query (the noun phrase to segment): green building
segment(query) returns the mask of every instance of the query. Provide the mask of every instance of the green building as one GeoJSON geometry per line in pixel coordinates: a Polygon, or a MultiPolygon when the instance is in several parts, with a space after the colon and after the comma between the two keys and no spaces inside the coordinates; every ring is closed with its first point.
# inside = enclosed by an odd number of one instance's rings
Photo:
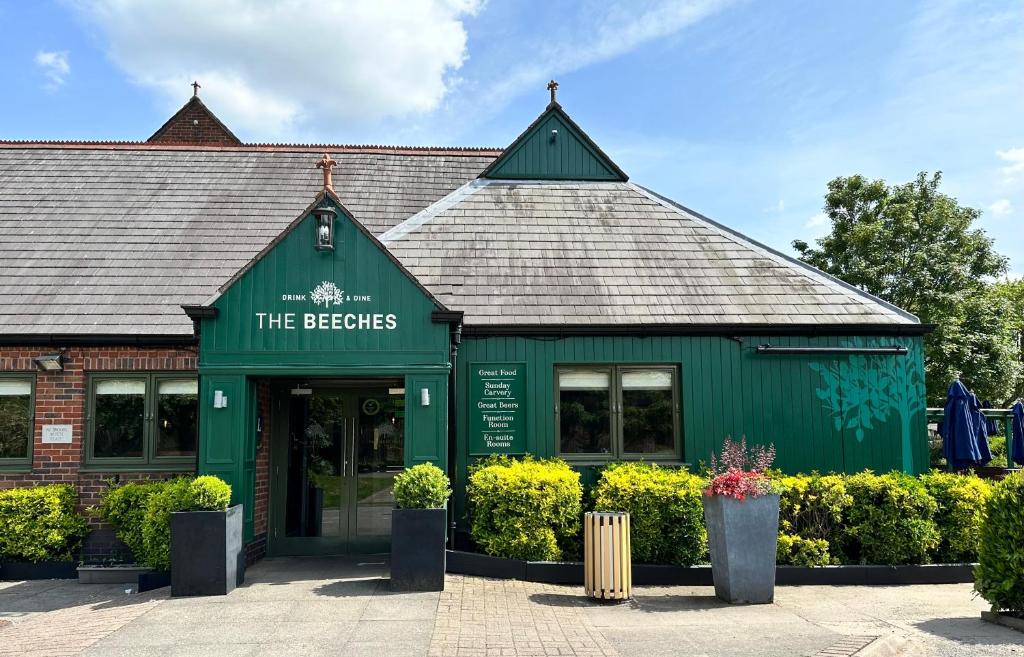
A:
{"type": "MultiPolygon", "coordinates": [[[[66,168],[106,172],[86,179],[84,193],[121,186],[102,218],[89,220],[89,203],[75,205],[79,242],[101,254],[55,271],[16,264],[0,277],[4,290],[31,289],[35,297],[1,319],[6,380],[26,394],[33,423],[26,456],[0,460],[1,476],[15,484],[47,480],[52,445],[42,442],[42,424],[54,423],[40,405],[62,376],[74,378],[84,418],[70,423],[71,443],[55,454],[71,463],[83,491],[95,477],[118,473],[130,479],[192,470],[224,477],[243,506],[253,556],[379,551],[388,549],[392,477],[405,466],[431,461],[448,470],[456,489],[451,520],[465,527],[464,483],[468,464],[492,453],[562,456],[592,477],[593,467],[620,458],[697,466],[731,436],[777,446],[777,465],[787,471],[926,470],[927,453],[921,322],[907,313],[636,184],[554,102],[507,148],[498,150],[337,147],[245,146],[194,98],[147,143],[130,145],[7,143],[0,150],[3,172],[66,168]],[[210,131],[184,144],[174,123],[199,116],[210,131]],[[61,373],[35,372],[31,362],[55,350],[63,357],[61,373]],[[76,278],[75,287],[45,296],[50,276],[76,278]],[[139,423],[118,413],[131,402],[143,413],[139,423]],[[122,228],[130,214],[143,224],[122,228]],[[177,143],[155,138],[177,133],[177,143]]],[[[12,202],[0,176],[0,204],[12,202]]]]}

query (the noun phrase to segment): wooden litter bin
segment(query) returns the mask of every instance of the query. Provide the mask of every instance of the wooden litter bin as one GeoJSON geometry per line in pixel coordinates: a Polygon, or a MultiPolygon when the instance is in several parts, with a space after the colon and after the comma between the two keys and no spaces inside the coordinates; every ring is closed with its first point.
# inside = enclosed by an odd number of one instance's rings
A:
{"type": "Polygon", "coordinates": [[[616,512],[591,512],[585,514],[584,523],[584,580],[586,594],[594,598],[608,600],[624,600],[630,597],[632,580],[631,569],[630,518],[628,513],[616,512]]]}

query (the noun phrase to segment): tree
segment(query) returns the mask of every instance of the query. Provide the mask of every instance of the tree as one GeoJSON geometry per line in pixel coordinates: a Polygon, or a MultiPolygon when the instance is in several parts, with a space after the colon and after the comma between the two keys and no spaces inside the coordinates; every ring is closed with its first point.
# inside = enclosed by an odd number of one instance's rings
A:
{"type": "Polygon", "coordinates": [[[939,192],[941,173],[920,172],[913,182],[891,186],[880,180],[870,181],[859,175],[837,178],[829,182],[823,211],[832,222],[832,231],[812,247],[800,239],[792,243],[802,260],[918,316],[924,323],[936,325],[936,330],[924,338],[928,399],[933,404],[939,405],[952,378],[957,375],[982,398],[1002,402],[1008,399],[1020,376],[1020,364],[1009,316],[1010,297],[990,293],[991,280],[1006,273],[1007,260],[995,251],[992,240],[974,225],[981,212],[960,205],[955,199],[939,192]]]}

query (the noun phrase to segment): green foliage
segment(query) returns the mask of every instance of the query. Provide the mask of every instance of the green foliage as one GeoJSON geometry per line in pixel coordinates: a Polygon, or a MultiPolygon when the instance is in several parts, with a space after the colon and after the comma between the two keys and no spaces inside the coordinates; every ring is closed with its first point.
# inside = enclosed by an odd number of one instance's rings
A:
{"type": "Polygon", "coordinates": [[[1014,297],[1015,290],[993,290],[987,281],[1006,272],[1007,260],[995,251],[991,238],[974,226],[981,212],[958,204],[955,199],[939,192],[941,173],[929,177],[923,171],[913,182],[889,187],[883,180],[870,181],[861,176],[839,177],[829,182],[823,211],[833,224],[830,234],[818,240],[815,248],[798,239],[793,245],[802,260],[919,316],[922,322],[938,325],[936,330],[925,338],[925,358],[929,399],[938,406],[950,381],[956,374],[983,399],[1006,400],[1020,379],[1019,349],[1015,340],[1021,328],[1011,312],[1015,297],[1024,301],[1024,291],[1014,297]]]}
{"type": "Polygon", "coordinates": [[[73,486],[60,484],[9,489],[0,491],[0,561],[11,560],[36,562],[50,560],[71,560],[77,553],[88,530],[85,518],[77,511],[77,497],[73,486]]]}
{"type": "Polygon", "coordinates": [[[398,508],[409,509],[430,509],[443,508],[452,491],[448,477],[441,469],[432,463],[422,463],[407,469],[395,477],[393,494],[398,508]]]}
{"type": "Polygon", "coordinates": [[[645,563],[692,565],[702,560],[707,550],[707,539],[703,516],[702,490],[706,482],[703,478],[682,469],[669,469],[646,463],[631,462],[611,464],[604,469],[593,493],[595,499],[594,510],[626,512],[630,514],[631,544],[633,561],[645,563]]]}
{"type": "Polygon", "coordinates": [[[521,460],[497,459],[474,467],[468,479],[467,494],[473,539],[486,553],[504,557],[531,560],[558,560],[579,531],[582,493],[579,474],[560,459],[540,460],[527,456],[521,460]]]}
{"type": "Polygon", "coordinates": [[[975,570],[975,588],[980,595],[991,604],[993,609],[1024,612],[1024,474],[1016,473],[995,484],[986,505],[986,521],[982,527],[980,539],[979,564],[975,570]]]}
{"type": "Polygon", "coordinates": [[[823,566],[830,565],[832,561],[829,550],[829,542],[823,539],[806,538],[793,534],[779,533],[777,548],[777,563],[784,565],[811,566],[823,566]]]}
{"type": "Polygon", "coordinates": [[[922,482],[911,476],[896,472],[880,475],[867,471],[846,477],[846,488],[852,499],[852,505],[846,510],[844,548],[846,559],[853,563],[882,564],[905,564],[928,563],[930,556],[939,545],[940,537],[934,518],[938,506],[922,482]]]}
{"type": "Polygon", "coordinates": [[[977,560],[980,537],[985,517],[985,506],[992,493],[992,487],[989,482],[976,476],[935,471],[921,476],[922,481],[931,496],[936,500],[937,508],[935,519],[941,539],[935,554],[937,561],[946,563],[973,562],[977,560]]]}
{"type": "Polygon", "coordinates": [[[822,475],[814,472],[810,475],[783,476],[775,480],[780,496],[780,538],[779,555],[785,555],[786,560],[779,563],[799,563],[803,565],[825,565],[838,562],[843,534],[842,525],[845,513],[853,503],[853,498],[848,494],[844,477],[840,475],[822,475]],[[784,548],[782,541],[783,536],[789,537],[784,548]],[[809,560],[816,560],[816,563],[804,563],[809,560]]]}
{"type": "Polygon", "coordinates": [[[138,562],[156,570],[167,570],[170,566],[170,513],[182,511],[223,511],[230,505],[231,489],[227,483],[217,477],[208,475],[195,478],[183,477],[163,481],[132,483],[111,487],[106,493],[98,509],[100,516],[112,524],[119,539],[129,547],[138,562]]]}
{"type": "Polygon", "coordinates": [[[137,561],[142,562],[145,558],[145,550],[143,531],[146,509],[149,497],[162,486],[162,482],[133,483],[111,486],[105,493],[97,510],[99,516],[111,524],[118,538],[128,546],[137,561]]]}

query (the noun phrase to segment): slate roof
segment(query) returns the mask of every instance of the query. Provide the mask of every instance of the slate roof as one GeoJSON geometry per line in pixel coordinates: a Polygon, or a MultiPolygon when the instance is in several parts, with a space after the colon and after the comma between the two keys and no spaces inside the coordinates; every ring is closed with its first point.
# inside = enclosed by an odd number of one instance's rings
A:
{"type": "Polygon", "coordinates": [[[480,180],[468,184],[380,237],[404,265],[448,307],[465,311],[465,324],[479,326],[510,324],[548,326],[640,324],[917,324],[917,318],[628,182],[556,182],[480,180]]]}
{"type": "MultiPolygon", "coordinates": [[[[263,146],[204,148],[126,144],[7,144],[0,144],[0,336],[16,334],[145,335],[192,335],[193,327],[180,306],[202,303],[296,218],[322,188],[322,174],[313,167],[324,147],[263,146]]],[[[335,188],[349,210],[375,235],[387,230],[478,175],[499,153],[495,150],[432,149],[328,146],[338,164],[334,170],[335,188]]]]}

